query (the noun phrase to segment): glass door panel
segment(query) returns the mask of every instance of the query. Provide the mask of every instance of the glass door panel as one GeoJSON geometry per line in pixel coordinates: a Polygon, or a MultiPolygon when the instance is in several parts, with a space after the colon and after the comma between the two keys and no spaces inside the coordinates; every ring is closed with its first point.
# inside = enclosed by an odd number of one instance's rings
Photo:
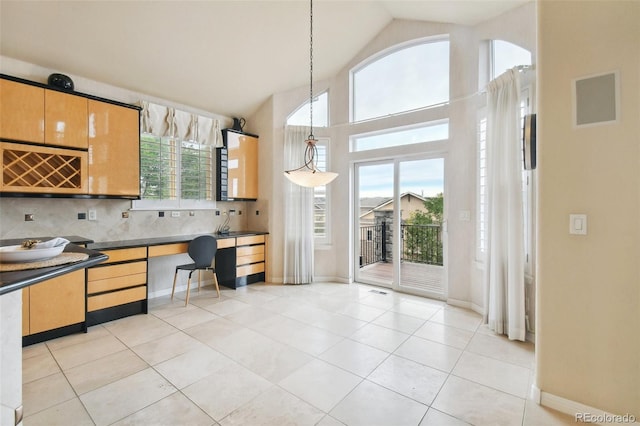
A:
{"type": "Polygon", "coordinates": [[[370,162],[356,165],[355,172],[356,185],[355,206],[356,217],[355,278],[359,282],[387,287],[391,288],[394,282],[393,249],[394,197],[394,161],[387,162],[370,162]]]}
{"type": "Polygon", "coordinates": [[[398,247],[398,284],[394,289],[440,299],[445,297],[445,235],[443,228],[445,221],[444,157],[401,161],[397,161],[398,173],[401,224],[396,243],[398,247]]]}

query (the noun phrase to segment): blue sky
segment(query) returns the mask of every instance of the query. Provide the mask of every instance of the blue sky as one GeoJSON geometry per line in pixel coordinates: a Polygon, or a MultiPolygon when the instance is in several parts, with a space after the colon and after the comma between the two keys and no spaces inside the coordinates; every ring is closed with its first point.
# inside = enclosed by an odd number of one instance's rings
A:
{"type": "MultiPolygon", "coordinates": [[[[410,191],[427,197],[434,196],[443,191],[444,173],[444,160],[440,158],[423,160],[405,161],[400,163],[400,191],[405,192],[410,191]]],[[[383,196],[390,197],[393,195],[393,163],[385,164],[361,166],[359,169],[359,198],[383,196]]]]}

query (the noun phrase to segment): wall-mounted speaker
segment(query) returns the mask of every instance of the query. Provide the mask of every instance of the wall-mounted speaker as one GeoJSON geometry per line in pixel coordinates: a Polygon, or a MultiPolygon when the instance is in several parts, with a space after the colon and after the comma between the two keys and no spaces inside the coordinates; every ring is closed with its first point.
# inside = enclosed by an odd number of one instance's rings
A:
{"type": "Polygon", "coordinates": [[[618,72],[612,72],[604,74],[574,80],[573,94],[574,96],[574,125],[578,127],[609,123],[617,121],[619,114],[619,99],[618,72]]]}
{"type": "Polygon", "coordinates": [[[536,114],[528,114],[524,116],[523,124],[523,138],[522,143],[524,167],[525,170],[534,170],[536,167],[536,114]]]}

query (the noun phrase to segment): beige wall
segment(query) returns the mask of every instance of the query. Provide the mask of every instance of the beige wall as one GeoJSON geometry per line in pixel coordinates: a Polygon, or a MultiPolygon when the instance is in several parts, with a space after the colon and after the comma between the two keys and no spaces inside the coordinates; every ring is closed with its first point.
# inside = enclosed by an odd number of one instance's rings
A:
{"type": "Polygon", "coordinates": [[[640,1],[561,2],[543,0],[539,5],[538,81],[539,199],[538,257],[537,386],[544,392],[616,414],[631,414],[640,419],[640,56],[640,1]],[[572,126],[572,79],[611,71],[620,71],[621,105],[619,123],[582,128],[572,126]],[[588,236],[568,235],[569,213],[588,214],[588,236]]]}

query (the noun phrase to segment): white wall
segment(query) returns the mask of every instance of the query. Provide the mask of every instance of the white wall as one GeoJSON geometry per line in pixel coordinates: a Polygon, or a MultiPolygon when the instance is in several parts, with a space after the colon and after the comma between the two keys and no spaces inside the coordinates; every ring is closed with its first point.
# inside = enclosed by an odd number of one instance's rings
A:
{"type": "Polygon", "coordinates": [[[640,418],[640,140],[640,1],[625,1],[561,2],[544,1],[539,3],[538,48],[538,140],[539,146],[538,313],[536,340],[537,385],[543,393],[543,403],[570,401],[621,415],[630,414],[640,418]],[[572,113],[572,85],[574,79],[614,71],[620,72],[620,120],[616,123],[579,128],[574,127],[572,113]],[[588,234],[584,236],[570,235],[568,231],[570,213],[583,213],[588,215],[588,234]]]}

